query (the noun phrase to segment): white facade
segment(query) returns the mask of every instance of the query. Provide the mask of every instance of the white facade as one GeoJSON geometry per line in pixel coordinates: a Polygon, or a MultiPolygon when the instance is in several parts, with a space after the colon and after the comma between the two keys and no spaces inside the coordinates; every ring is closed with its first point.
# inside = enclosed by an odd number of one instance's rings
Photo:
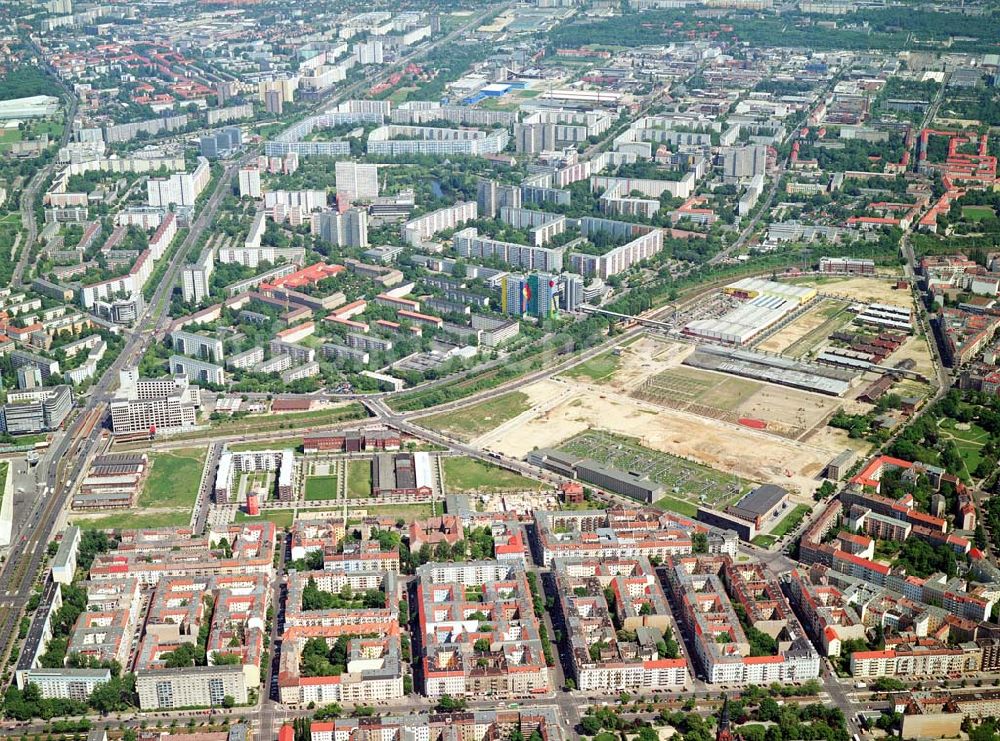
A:
{"type": "Polygon", "coordinates": [[[262,197],[260,172],[258,167],[253,166],[240,168],[238,175],[239,194],[241,198],[248,197],[259,199],[262,197]]]}
{"type": "Polygon", "coordinates": [[[337,194],[354,199],[365,199],[374,198],[379,195],[378,166],[373,164],[364,164],[342,161],[337,161],[335,166],[337,194]]]}
{"type": "Polygon", "coordinates": [[[199,157],[197,166],[192,173],[175,173],[167,178],[151,178],[147,180],[147,189],[148,205],[155,207],[166,207],[170,205],[189,206],[194,206],[199,195],[209,183],[211,175],[209,161],[203,157],[199,157]]]}
{"type": "Polygon", "coordinates": [[[477,218],[478,209],[476,202],[460,202],[452,206],[443,208],[404,223],[402,230],[402,236],[407,243],[413,246],[417,246],[442,230],[454,228],[467,221],[477,218]]]}
{"type": "Polygon", "coordinates": [[[182,268],[181,283],[183,299],[188,302],[199,302],[209,296],[211,284],[211,278],[214,268],[214,255],[211,248],[206,248],[201,254],[197,262],[182,268]]]}

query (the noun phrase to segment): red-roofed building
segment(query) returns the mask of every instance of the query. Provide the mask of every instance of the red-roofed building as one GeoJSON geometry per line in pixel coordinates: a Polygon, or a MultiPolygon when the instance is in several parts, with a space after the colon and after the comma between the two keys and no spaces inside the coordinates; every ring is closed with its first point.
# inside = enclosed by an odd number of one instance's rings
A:
{"type": "Polygon", "coordinates": [[[277,278],[270,282],[261,285],[261,291],[267,293],[277,287],[295,289],[318,283],[327,278],[337,275],[345,270],[345,266],[322,263],[316,263],[288,275],[277,278]]]}

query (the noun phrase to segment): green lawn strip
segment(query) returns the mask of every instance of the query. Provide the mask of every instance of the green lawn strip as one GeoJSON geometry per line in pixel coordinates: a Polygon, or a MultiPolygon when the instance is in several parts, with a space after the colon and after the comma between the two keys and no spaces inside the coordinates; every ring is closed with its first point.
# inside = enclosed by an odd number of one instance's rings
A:
{"type": "Polygon", "coordinates": [[[250,416],[237,419],[225,419],[213,424],[211,434],[216,435],[226,433],[251,433],[270,430],[278,428],[292,429],[300,427],[334,423],[368,416],[362,406],[356,402],[328,409],[321,409],[316,411],[250,416]]]}
{"type": "Polygon", "coordinates": [[[446,489],[451,492],[472,491],[482,492],[514,490],[539,490],[544,487],[540,482],[472,458],[462,457],[445,457],[442,462],[446,489]]]}
{"type": "Polygon", "coordinates": [[[365,498],[371,497],[372,491],[371,461],[367,460],[353,460],[348,462],[347,483],[347,496],[352,499],[365,498]]]}
{"type": "Polygon", "coordinates": [[[655,502],[655,506],[665,510],[674,512],[689,517],[695,517],[697,513],[697,506],[689,502],[674,498],[675,497],[665,496],[655,502]]]}
{"type": "Polygon", "coordinates": [[[566,377],[581,380],[585,379],[594,382],[599,382],[609,379],[617,370],[620,364],[620,355],[615,355],[612,350],[598,355],[565,371],[562,375],[566,377]]]}
{"type": "Polygon", "coordinates": [[[530,408],[529,397],[522,392],[513,392],[456,412],[439,414],[419,419],[417,424],[439,431],[447,433],[466,441],[470,440],[516,417],[530,408]]]}
{"type": "Polygon", "coordinates": [[[775,538],[769,535],[765,535],[761,534],[752,539],[753,544],[763,548],[769,548],[776,542],[775,538]]]}
{"type": "Polygon", "coordinates": [[[164,527],[185,527],[189,525],[191,516],[190,510],[178,509],[158,512],[130,511],[94,518],[76,520],[72,522],[83,529],[98,530],[123,529],[138,529],[164,527]]]}
{"type": "Polygon", "coordinates": [[[797,527],[811,510],[810,506],[803,504],[799,504],[794,507],[775,527],[770,533],[773,538],[777,539],[785,535],[797,527]]]}
{"type": "Polygon", "coordinates": [[[235,523],[251,523],[265,521],[270,521],[280,528],[284,528],[291,527],[293,520],[294,512],[290,509],[276,509],[274,510],[263,510],[259,516],[249,516],[245,512],[237,511],[235,519],[235,523]]]}
{"type": "Polygon", "coordinates": [[[9,443],[16,446],[32,446],[40,442],[46,442],[48,439],[48,434],[44,433],[39,434],[19,435],[14,437],[13,443],[9,443]]]}
{"type": "Polygon", "coordinates": [[[300,451],[303,444],[303,438],[301,437],[281,438],[271,438],[267,440],[256,442],[249,442],[232,444],[227,447],[232,452],[284,449],[290,448],[300,451]]]}
{"type": "Polygon", "coordinates": [[[155,453],[150,456],[151,469],[143,490],[138,500],[138,508],[149,508],[192,507],[197,497],[206,451],[202,449],[185,449],[166,453],[155,453]]]}
{"type": "Polygon", "coordinates": [[[311,476],[306,479],[304,497],[306,501],[328,500],[336,498],[338,476],[334,475],[324,475],[322,476],[311,476]]]}

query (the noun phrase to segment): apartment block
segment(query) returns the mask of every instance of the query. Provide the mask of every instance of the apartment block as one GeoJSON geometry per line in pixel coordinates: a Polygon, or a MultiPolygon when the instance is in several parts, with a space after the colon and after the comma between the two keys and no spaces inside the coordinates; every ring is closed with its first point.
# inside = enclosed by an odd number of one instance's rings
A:
{"type": "Polygon", "coordinates": [[[692,636],[697,661],[709,683],[766,685],[772,682],[785,683],[817,678],[820,671],[819,655],[805,636],[787,605],[777,584],[757,562],[736,563],[728,556],[691,556],[667,558],[667,584],[676,615],[687,635],[692,636]],[[747,631],[751,627],[774,638],[778,651],[773,655],[753,656],[747,631]],[[734,609],[734,603],[741,605],[745,624],[734,609]]]}
{"type": "Polygon", "coordinates": [[[558,558],[660,558],[690,554],[692,550],[692,535],[704,533],[710,553],[735,555],[739,539],[734,532],[724,532],[681,516],[651,508],[613,507],[607,510],[550,511],[534,510],[536,536],[545,566],[549,566],[558,558]]]}
{"type": "Polygon", "coordinates": [[[446,694],[455,697],[491,695],[501,697],[548,691],[550,685],[528,584],[523,566],[492,561],[478,561],[465,563],[428,563],[418,569],[417,607],[424,654],[422,658],[425,695],[436,698],[446,694]]]}
{"type": "Polygon", "coordinates": [[[672,628],[671,612],[657,576],[647,558],[610,558],[606,559],[557,559],[554,564],[555,582],[577,685],[580,690],[605,692],[642,691],[683,688],[689,680],[686,661],[683,657],[669,658],[665,655],[664,633],[672,628]],[[610,602],[605,594],[614,595],[610,602]]]}

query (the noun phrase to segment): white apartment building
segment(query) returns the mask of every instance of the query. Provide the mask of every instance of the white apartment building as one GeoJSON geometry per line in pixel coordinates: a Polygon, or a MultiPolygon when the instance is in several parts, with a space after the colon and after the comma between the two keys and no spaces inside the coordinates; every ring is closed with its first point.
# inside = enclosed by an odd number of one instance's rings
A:
{"type": "Polygon", "coordinates": [[[200,302],[209,295],[211,286],[211,278],[214,268],[214,254],[212,248],[205,248],[195,263],[187,265],[182,269],[181,282],[183,299],[188,302],[200,302]]]}
{"type": "Polygon", "coordinates": [[[247,686],[243,667],[239,665],[223,665],[170,669],[160,669],[136,672],[136,688],[142,710],[149,710],[194,707],[221,707],[226,696],[232,697],[239,706],[248,702],[247,686]]]}
{"type": "Polygon", "coordinates": [[[378,166],[373,164],[364,164],[342,161],[337,161],[335,167],[337,194],[353,199],[368,199],[377,197],[379,193],[378,166]]]}
{"type": "Polygon", "coordinates": [[[148,205],[154,207],[166,207],[170,205],[189,206],[194,206],[199,195],[209,183],[211,175],[209,162],[205,157],[199,157],[197,166],[192,173],[176,173],[166,178],[148,178],[147,183],[148,205]]]}
{"type": "Polygon", "coordinates": [[[379,64],[383,64],[384,60],[384,43],[378,39],[373,39],[369,41],[356,44],[354,48],[354,54],[358,64],[364,65],[379,64]]]}
{"type": "Polygon", "coordinates": [[[120,373],[120,387],[115,398],[110,403],[113,434],[129,434],[159,430],[173,430],[196,426],[196,409],[200,404],[200,391],[197,386],[191,386],[185,377],[170,377],[155,379],[140,379],[135,368],[124,370],[120,373]]]}
{"type": "Polygon", "coordinates": [[[436,233],[443,230],[455,228],[465,222],[477,218],[478,211],[476,202],[467,201],[457,203],[452,206],[443,208],[411,220],[405,223],[402,228],[402,235],[405,241],[412,246],[416,246],[429,239],[436,233]]]}
{"type": "Polygon", "coordinates": [[[248,196],[255,199],[260,199],[262,196],[260,170],[255,166],[241,167],[238,173],[238,178],[239,194],[241,198],[248,196]]]}

